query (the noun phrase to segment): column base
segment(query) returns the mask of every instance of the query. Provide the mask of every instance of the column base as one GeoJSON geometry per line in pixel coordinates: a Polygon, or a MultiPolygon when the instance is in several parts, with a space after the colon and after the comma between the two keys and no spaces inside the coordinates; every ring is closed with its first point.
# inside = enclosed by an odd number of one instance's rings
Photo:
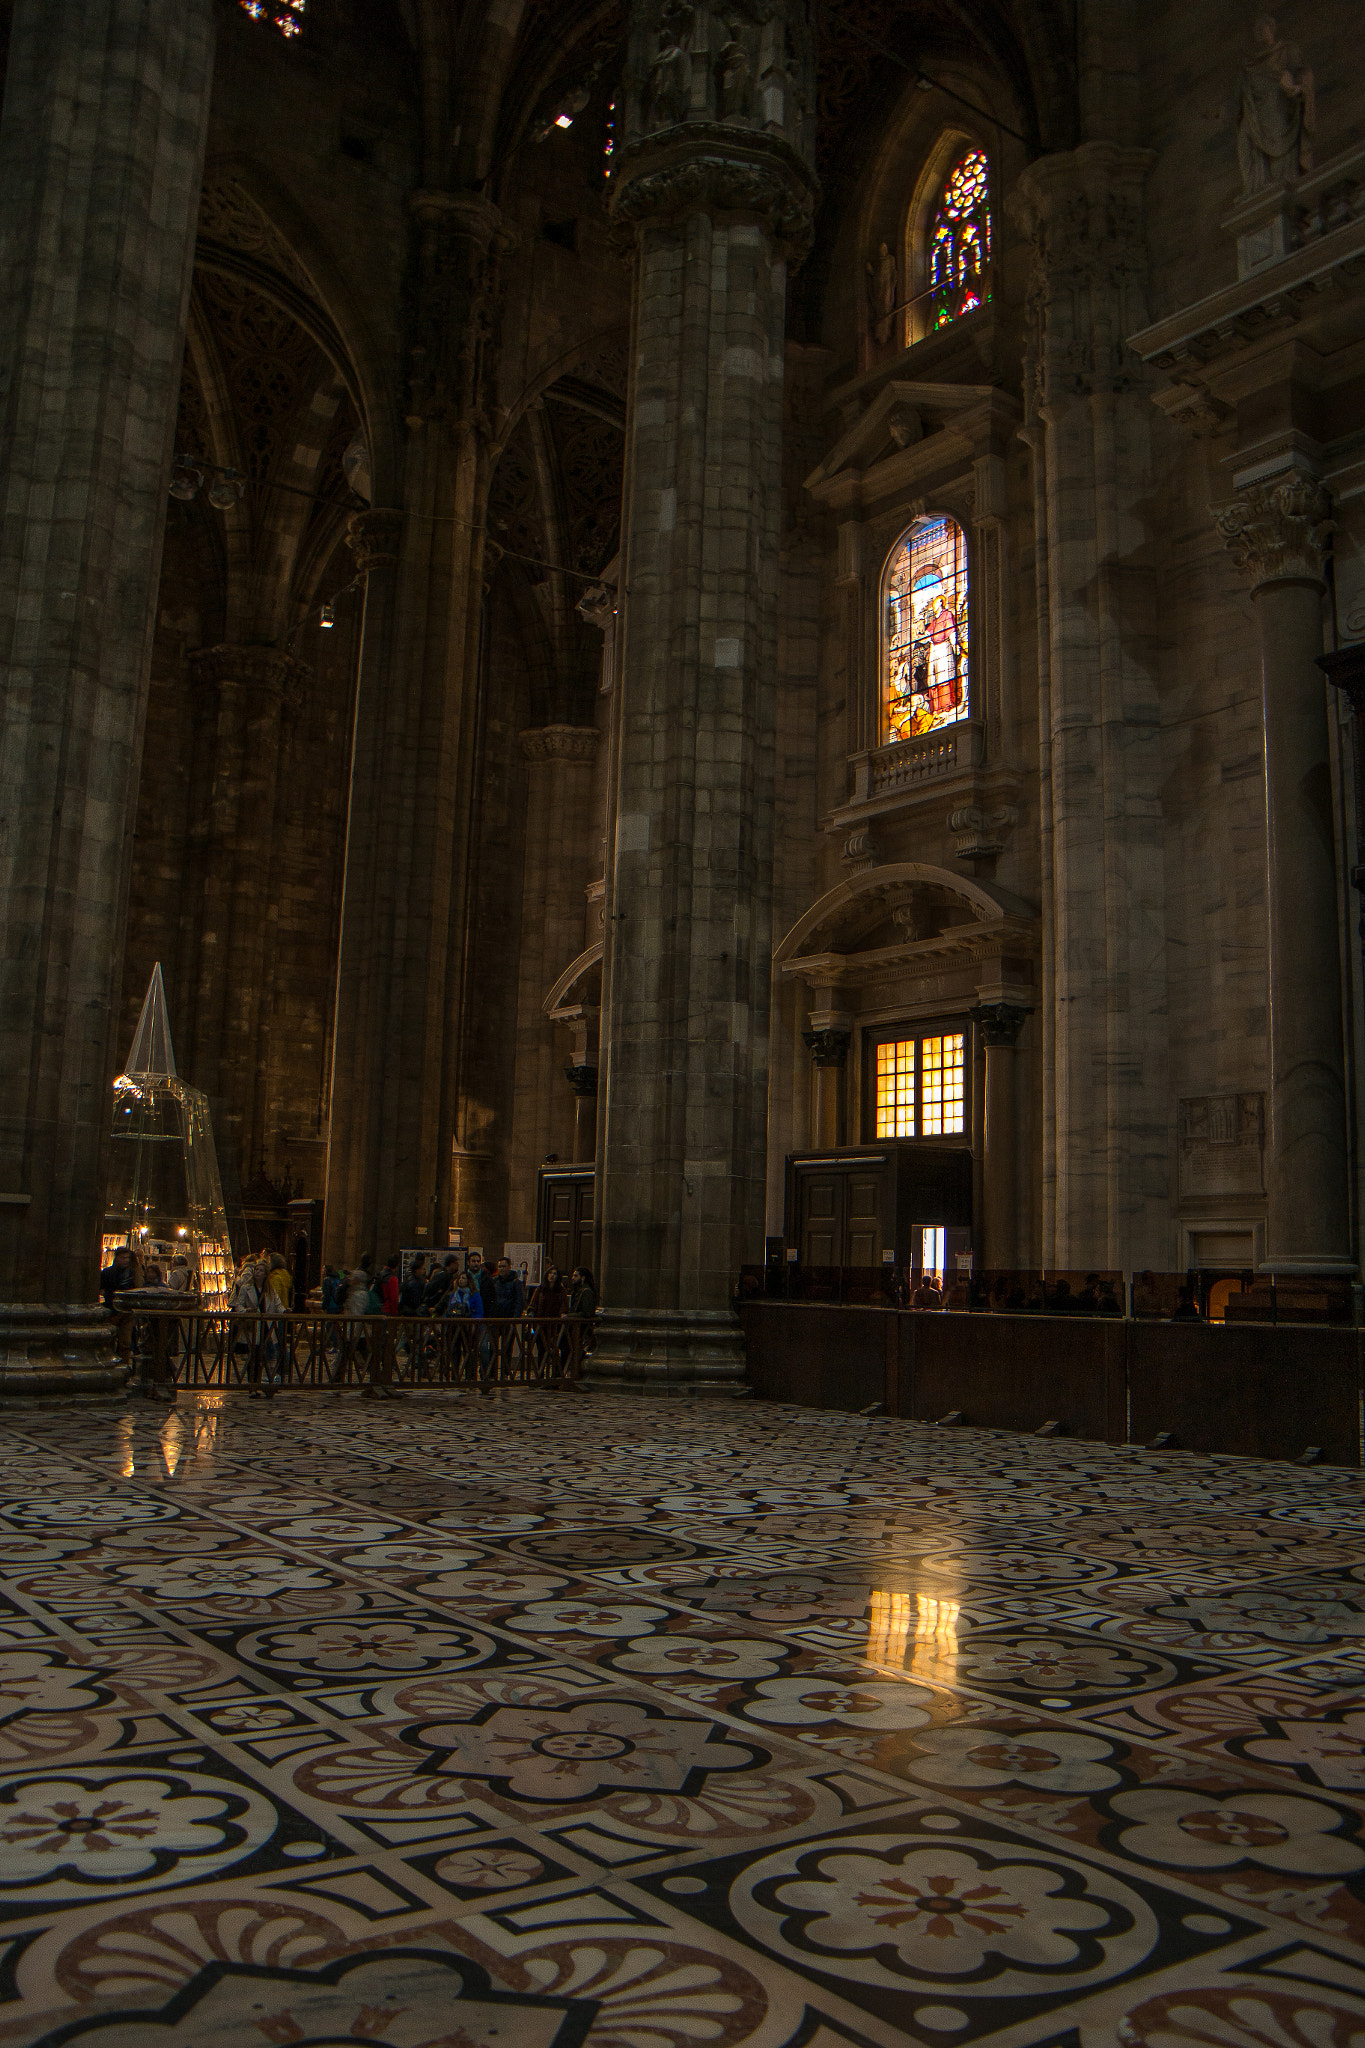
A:
{"type": "Polygon", "coordinates": [[[580,1384],[591,1391],[669,1397],[748,1397],[744,1335],[737,1317],[730,1312],[647,1311],[603,1309],[596,1318],[594,1350],[587,1361],[580,1384]]]}
{"type": "Polygon", "coordinates": [[[122,1392],[128,1377],[128,1368],[114,1353],[114,1321],[102,1306],[0,1303],[0,1395],[99,1394],[122,1392]]]}

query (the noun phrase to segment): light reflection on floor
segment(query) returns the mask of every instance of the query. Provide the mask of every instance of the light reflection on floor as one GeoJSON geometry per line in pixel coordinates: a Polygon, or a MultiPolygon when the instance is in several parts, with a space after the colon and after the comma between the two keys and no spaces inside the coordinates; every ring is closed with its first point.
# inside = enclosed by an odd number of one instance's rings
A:
{"type": "Polygon", "coordinates": [[[416,1398],[391,1407],[287,1392],[271,1406],[217,1393],[178,1405],[11,1406],[1,1450],[0,2043],[175,2048],[362,2039],[402,2048],[807,2048],[987,2040],[1002,2048],[1361,2048],[1365,2041],[1365,1489],[1357,1475],[826,1415],[768,1405],[686,1407],[550,1394],[416,1398]]]}

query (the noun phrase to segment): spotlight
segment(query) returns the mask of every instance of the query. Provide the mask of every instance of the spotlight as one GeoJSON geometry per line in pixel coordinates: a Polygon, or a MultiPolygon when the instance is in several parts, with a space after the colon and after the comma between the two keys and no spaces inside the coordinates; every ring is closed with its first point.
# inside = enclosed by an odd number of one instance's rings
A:
{"type": "Polygon", "coordinates": [[[565,131],[573,126],[573,115],[562,113],[555,118],[553,126],[565,131]]]}
{"type": "Polygon", "coordinates": [[[170,495],[178,500],[185,501],[192,500],[196,495],[203,480],[201,472],[187,466],[176,470],[172,477],[169,487],[170,495]]]}
{"type": "Polygon", "coordinates": [[[206,495],[210,504],[217,510],[226,511],[239,501],[243,491],[243,480],[233,471],[223,471],[215,477],[208,487],[206,495]]]}
{"type": "Polygon", "coordinates": [[[330,604],[325,604],[320,607],[319,624],[322,629],[332,629],[335,625],[335,616],[333,608],[330,604]]]}

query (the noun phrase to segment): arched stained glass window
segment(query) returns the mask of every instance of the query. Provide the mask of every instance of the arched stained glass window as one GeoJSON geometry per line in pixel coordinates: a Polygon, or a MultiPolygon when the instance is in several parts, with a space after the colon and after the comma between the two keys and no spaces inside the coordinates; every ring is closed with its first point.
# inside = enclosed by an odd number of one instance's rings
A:
{"type": "Polygon", "coordinates": [[[884,580],[883,677],[884,743],[901,742],[968,717],[969,583],[965,535],[958,522],[944,514],[930,514],[916,521],[891,554],[884,580]]]}
{"type": "Polygon", "coordinates": [[[972,150],[963,155],[948,175],[932,219],[928,244],[929,328],[939,329],[990,299],[988,272],[991,254],[991,228],[988,164],[984,151],[972,150]]]}
{"type": "Polygon", "coordinates": [[[309,0],[239,0],[239,4],[252,19],[270,24],[283,36],[291,39],[301,34],[309,0]]]}

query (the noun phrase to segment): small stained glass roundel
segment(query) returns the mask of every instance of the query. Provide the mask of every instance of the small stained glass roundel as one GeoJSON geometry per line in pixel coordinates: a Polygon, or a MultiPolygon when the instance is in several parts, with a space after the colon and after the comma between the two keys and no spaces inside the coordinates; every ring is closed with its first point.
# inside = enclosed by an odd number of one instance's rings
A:
{"type": "Polygon", "coordinates": [[[249,17],[273,28],[286,39],[293,39],[302,33],[309,0],[239,0],[239,4],[249,17]]]}
{"type": "Polygon", "coordinates": [[[941,328],[977,308],[990,298],[988,275],[991,252],[991,225],[988,162],[984,151],[970,150],[956,163],[944,184],[931,224],[928,254],[930,299],[929,322],[931,329],[941,328]]]}

